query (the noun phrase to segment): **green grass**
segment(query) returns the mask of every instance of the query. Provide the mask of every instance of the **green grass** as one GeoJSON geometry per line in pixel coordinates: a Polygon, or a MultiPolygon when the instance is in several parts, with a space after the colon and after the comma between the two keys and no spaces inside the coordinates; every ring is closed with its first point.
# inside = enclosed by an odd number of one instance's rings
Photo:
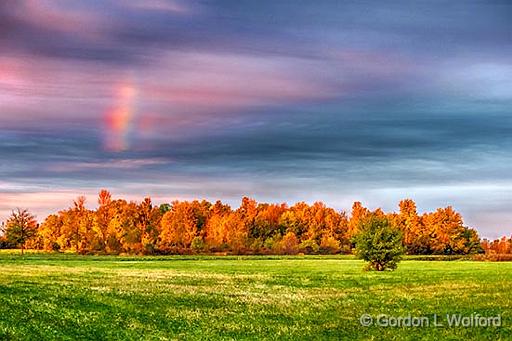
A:
{"type": "Polygon", "coordinates": [[[59,339],[205,339],[362,339],[366,340],[399,339],[417,340],[421,339],[456,340],[512,339],[512,263],[475,262],[462,260],[433,262],[413,260],[403,261],[396,272],[362,272],[363,263],[348,256],[262,257],[194,257],[190,256],[152,257],[80,256],[68,254],[49,254],[29,253],[23,257],[6,251],[0,253],[0,339],[54,340],[59,339]],[[438,316],[441,321],[447,313],[459,313],[466,316],[476,313],[485,316],[502,315],[502,327],[458,327],[362,327],[358,318],[364,313],[372,315],[387,314],[393,316],[438,316]]]}

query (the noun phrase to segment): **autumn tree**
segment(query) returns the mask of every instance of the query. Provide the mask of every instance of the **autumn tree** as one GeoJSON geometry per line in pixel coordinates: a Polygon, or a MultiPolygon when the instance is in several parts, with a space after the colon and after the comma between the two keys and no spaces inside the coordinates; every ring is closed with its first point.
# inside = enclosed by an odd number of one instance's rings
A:
{"type": "Polygon", "coordinates": [[[132,253],[140,253],[142,250],[142,228],[140,227],[137,215],[138,213],[138,206],[136,202],[130,201],[123,206],[119,216],[118,217],[120,225],[119,227],[121,232],[121,245],[123,252],[132,253]]]}
{"type": "Polygon", "coordinates": [[[259,204],[257,208],[257,213],[254,219],[253,225],[251,230],[250,230],[252,238],[258,239],[263,242],[264,242],[268,239],[270,242],[274,237],[283,235],[284,230],[280,224],[280,218],[283,213],[287,210],[287,206],[284,204],[259,204]]]}
{"type": "Polygon", "coordinates": [[[220,212],[216,212],[211,215],[205,228],[205,241],[207,246],[213,251],[220,249],[225,245],[226,241],[226,234],[224,220],[227,213],[220,212]]]}
{"type": "Polygon", "coordinates": [[[35,217],[31,214],[26,209],[22,210],[18,208],[17,210],[12,212],[5,225],[5,229],[6,239],[10,242],[16,245],[21,247],[21,254],[24,254],[25,243],[36,235],[38,226],[35,217]]]}
{"type": "Polygon", "coordinates": [[[299,202],[292,206],[287,210],[280,216],[279,225],[283,226],[286,232],[293,232],[296,237],[300,240],[305,233],[306,233],[308,229],[308,225],[309,205],[303,202],[299,202]]]}
{"type": "Polygon", "coordinates": [[[132,225],[129,218],[130,213],[128,209],[127,210],[129,203],[122,199],[118,199],[112,201],[109,205],[109,215],[108,224],[105,235],[106,239],[106,244],[105,248],[107,253],[115,253],[126,252],[126,232],[128,225],[132,225]]]}
{"type": "Polygon", "coordinates": [[[74,206],[68,211],[69,218],[67,221],[67,228],[70,233],[70,238],[72,249],[79,253],[85,253],[90,250],[91,244],[93,243],[94,237],[93,223],[94,219],[92,212],[85,207],[86,199],[84,196],[79,196],[73,203],[74,206]]]}
{"type": "Polygon", "coordinates": [[[258,213],[258,206],[257,202],[253,199],[246,197],[244,197],[240,206],[236,211],[239,215],[244,221],[245,224],[247,225],[248,229],[252,231],[254,228],[254,222],[258,213]]]}
{"type": "Polygon", "coordinates": [[[326,216],[329,214],[326,207],[324,203],[319,202],[315,202],[312,206],[308,207],[306,214],[307,222],[307,227],[303,237],[304,240],[314,240],[318,245],[326,226],[326,216]]]}
{"type": "Polygon", "coordinates": [[[159,247],[166,249],[179,248],[183,249],[189,247],[192,241],[196,236],[198,229],[198,219],[194,213],[194,207],[190,203],[177,201],[172,204],[172,208],[163,216],[160,224],[159,247]]]}
{"type": "Polygon", "coordinates": [[[58,244],[64,249],[68,249],[77,252],[83,251],[85,235],[83,230],[88,227],[89,213],[85,207],[85,197],[81,196],[73,201],[73,206],[64,211],[60,211],[59,214],[61,218],[60,234],[57,240],[58,244]]]}
{"type": "MultiPolygon", "coordinates": [[[[460,250],[460,254],[472,254],[483,253],[484,251],[480,243],[480,238],[477,231],[475,229],[464,227],[464,231],[461,236],[464,240],[464,246],[462,250],[460,250]]],[[[512,250],[512,244],[509,242],[509,250],[512,250]]]]}
{"type": "Polygon", "coordinates": [[[282,254],[297,254],[299,250],[299,241],[294,232],[290,231],[284,235],[282,239],[278,242],[277,247],[278,252],[282,254]]]}
{"type": "Polygon", "coordinates": [[[342,245],[340,241],[333,236],[334,235],[324,234],[320,242],[319,248],[320,252],[324,253],[325,254],[335,254],[339,252],[340,252],[341,248],[342,245]]]}
{"type": "MultiPolygon", "coordinates": [[[[482,247],[489,251],[494,250],[508,252],[512,244],[511,240],[481,243],[477,231],[463,225],[462,216],[450,207],[444,208],[419,216],[414,201],[408,199],[400,201],[399,212],[385,213],[381,208],[372,212],[359,202],[353,204],[350,218],[342,211],[338,211],[318,201],[311,205],[301,202],[289,207],[285,204],[258,203],[252,199],[244,197],[240,206],[235,210],[219,201],[213,204],[207,201],[178,201],[168,204],[154,205],[149,197],[140,202],[113,199],[109,191],[101,190],[98,196],[98,207],[95,211],[85,208],[85,197],[78,197],[70,208],[48,216],[38,229],[37,234],[23,247],[34,247],[49,250],[70,250],[82,253],[135,253],[219,251],[237,253],[293,253],[300,252],[309,254],[350,252],[353,246],[353,236],[358,234],[361,224],[370,216],[378,220],[386,220],[395,228],[401,231],[404,237],[403,242],[410,254],[464,254],[482,252],[482,247]]],[[[8,246],[8,242],[3,240],[2,245],[8,246]]]]}
{"type": "Polygon", "coordinates": [[[410,199],[405,199],[399,202],[399,213],[394,215],[392,219],[396,227],[402,231],[404,240],[403,240],[408,254],[424,254],[429,252],[429,236],[428,232],[423,225],[420,217],[417,212],[416,203],[410,199]]]}
{"type": "Polygon", "coordinates": [[[44,250],[51,251],[57,251],[61,249],[61,245],[59,243],[59,238],[62,232],[61,231],[63,223],[60,214],[53,214],[48,216],[45,220],[40,226],[38,230],[38,235],[42,238],[43,242],[43,246],[44,250]]]}
{"type": "Polygon", "coordinates": [[[358,201],[353,204],[350,218],[348,224],[348,238],[352,238],[359,232],[358,230],[361,224],[361,222],[365,220],[370,213],[370,210],[364,207],[361,202],[358,201]]]}
{"type": "Polygon", "coordinates": [[[223,204],[221,201],[217,201],[211,208],[210,214],[206,225],[204,231],[204,239],[207,245],[211,250],[216,251],[227,247],[227,231],[225,221],[227,216],[232,213],[231,208],[227,205],[223,204]]]}
{"type": "Polygon", "coordinates": [[[246,225],[243,220],[237,213],[231,213],[225,216],[224,222],[226,234],[226,242],[233,252],[237,254],[241,252],[246,248],[248,239],[248,230],[246,225]]]}
{"type": "Polygon", "coordinates": [[[427,213],[422,216],[422,221],[425,226],[426,231],[429,233],[429,240],[428,247],[431,249],[432,253],[439,254],[462,254],[465,252],[467,239],[465,236],[467,233],[466,229],[463,224],[462,216],[450,206],[444,208],[440,208],[431,213],[427,213]]]}
{"type": "Polygon", "coordinates": [[[482,250],[487,254],[491,254],[492,255],[496,254],[500,255],[507,254],[512,254],[512,237],[508,238],[504,236],[502,238],[491,241],[486,239],[482,240],[481,245],[482,250]]]}
{"type": "Polygon", "coordinates": [[[249,228],[250,224],[244,219],[244,217],[240,211],[233,212],[230,207],[221,203],[219,200],[212,207],[210,216],[206,225],[205,232],[205,241],[211,250],[223,250],[228,249],[236,253],[240,253],[246,249],[249,238],[249,228]]]}
{"type": "Polygon", "coordinates": [[[141,251],[148,253],[152,253],[156,250],[156,246],[159,233],[159,226],[162,215],[161,214],[159,208],[152,206],[151,198],[147,197],[138,205],[135,215],[136,224],[140,233],[140,237],[141,251]]]}
{"type": "Polygon", "coordinates": [[[110,221],[113,217],[112,206],[111,208],[112,198],[111,194],[108,190],[102,189],[98,196],[98,202],[99,206],[94,215],[93,230],[95,233],[96,238],[94,248],[99,251],[103,251],[107,249],[108,228],[110,221]]]}

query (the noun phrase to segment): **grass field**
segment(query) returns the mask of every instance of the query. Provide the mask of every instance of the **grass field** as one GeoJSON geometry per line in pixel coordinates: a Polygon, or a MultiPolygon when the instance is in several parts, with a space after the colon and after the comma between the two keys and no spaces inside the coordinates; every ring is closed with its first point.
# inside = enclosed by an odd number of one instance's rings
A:
{"type": "Polygon", "coordinates": [[[419,339],[456,340],[512,339],[512,263],[500,263],[461,261],[403,261],[396,272],[362,272],[363,263],[350,257],[335,256],[331,257],[139,257],[83,256],[56,254],[29,254],[22,257],[11,252],[0,252],[0,339],[52,340],[57,339],[270,339],[419,339]],[[359,318],[364,312],[374,317],[382,313],[391,316],[426,316],[431,320],[436,313],[442,323],[446,314],[459,313],[466,316],[476,313],[485,316],[501,315],[501,327],[405,327],[361,326],[359,318]]]}

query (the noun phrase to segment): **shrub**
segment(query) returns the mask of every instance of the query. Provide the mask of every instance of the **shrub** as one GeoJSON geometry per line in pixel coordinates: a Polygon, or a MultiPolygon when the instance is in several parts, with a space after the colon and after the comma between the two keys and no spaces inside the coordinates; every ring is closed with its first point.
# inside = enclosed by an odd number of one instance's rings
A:
{"type": "Polygon", "coordinates": [[[144,246],[144,254],[149,255],[154,255],[156,252],[156,248],[154,244],[152,243],[146,243],[144,246]]]}
{"type": "Polygon", "coordinates": [[[299,250],[299,245],[298,240],[294,232],[288,232],[286,235],[285,234],[279,244],[279,249],[280,253],[285,254],[297,254],[299,250]]]}
{"type": "Polygon", "coordinates": [[[300,251],[306,254],[314,254],[318,253],[319,249],[319,247],[315,240],[310,239],[302,242],[299,247],[300,251]]]}
{"type": "Polygon", "coordinates": [[[327,236],[327,235],[322,238],[320,245],[320,252],[324,254],[335,254],[340,252],[340,242],[332,236],[327,236]]]}
{"type": "Polygon", "coordinates": [[[51,250],[56,252],[60,251],[60,247],[61,248],[59,244],[56,242],[52,242],[51,245],[51,250]]]}
{"type": "Polygon", "coordinates": [[[196,236],[192,241],[191,244],[191,249],[196,253],[198,253],[204,250],[205,246],[205,244],[202,238],[196,236]]]}
{"type": "Polygon", "coordinates": [[[264,253],[264,246],[262,240],[258,238],[255,238],[251,244],[250,243],[249,249],[253,251],[251,252],[254,254],[260,254],[264,253]]]}
{"type": "Polygon", "coordinates": [[[0,249],[12,249],[16,247],[17,246],[7,240],[5,237],[0,237],[0,249]]]}
{"type": "Polygon", "coordinates": [[[272,237],[268,237],[270,238],[266,238],[263,244],[263,245],[267,252],[270,252],[274,247],[275,242],[276,242],[274,238],[272,237]]]}
{"type": "Polygon", "coordinates": [[[479,255],[475,255],[471,258],[474,260],[481,261],[490,261],[494,262],[507,261],[512,261],[512,254],[477,254],[479,255]]]}
{"type": "Polygon", "coordinates": [[[398,263],[404,253],[404,248],[402,244],[402,235],[400,231],[393,228],[386,218],[374,215],[370,215],[369,217],[361,222],[359,228],[359,233],[355,236],[354,241],[356,245],[356,254],[359,258],[368,262],[367,269],[372,269],[378,271],[382,271],[388,269],[392,270],[396,268],[398,263]]]}

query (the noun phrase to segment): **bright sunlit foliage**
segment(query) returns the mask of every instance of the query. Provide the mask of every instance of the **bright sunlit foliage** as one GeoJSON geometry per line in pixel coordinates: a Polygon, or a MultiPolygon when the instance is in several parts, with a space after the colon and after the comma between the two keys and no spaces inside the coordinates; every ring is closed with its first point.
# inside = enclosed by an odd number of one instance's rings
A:
{"type": "Polygon", "coordinates": [[[47,217],[34,234],[23,237],[29,247],[48,250],[69,250],[80,253],[181,254],[196,253],[271,254],[324,254],[351,253],[354,246],[352,238],[358,234],[361,225],[370,215],[387,219],[393,229],[401,231],[404,237],[403,244],[408,254],[467,254],[481,252],[480,240],[475,230],[464,226],[462,216],[450,207],[442,208],[421,215],[417,214],[415,202],[409,199],[399,202],[399,212],[384,213],[380,208],[372,212],[359,202],[354,203],[351,214],[337,211],[320,202],[311,205],[301,202],[294,205],[259,203],[252,199],[244,198],[239,208],[234,209],[219,201],[213,204],[207,201],[181,201],[155,206],[149,197],[139,203],[118,199],[114,200],[108,191],[101,190],[98,200],[99,207],[95,210],[86,209],[84,196],[74,201],[73,206],[47,217]]]}

